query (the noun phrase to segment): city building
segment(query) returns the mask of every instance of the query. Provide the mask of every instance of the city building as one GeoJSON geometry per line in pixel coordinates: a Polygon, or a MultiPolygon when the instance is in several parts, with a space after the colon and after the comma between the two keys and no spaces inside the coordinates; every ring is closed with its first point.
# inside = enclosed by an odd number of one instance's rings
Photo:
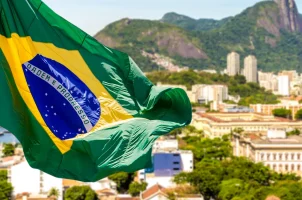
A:
{"type": "Polygon", "coordinates": [[[172,150],[168,151],[159,149],[153,151],[153,164],[152,168],[145,169],[138,172],[138,181],[143,181],[148,183],[148,188],[156,184],[161,184],[165,187],[172,187],[177,185],[173,181],[173,177],[181,172],[192,172],[194,164],[193,155],[192,151],[176,150],[172,150]]]}
{"type": "Polygon", "coordinates": [[[302,130],[302,121],[293,121],[281,118],[277,118],[273,116],[269,115],[265,115],[257,113],[196,113],[198,114],[193,114],[193,118],[191,124],[200,130],[203,130],[206,136],[210,138],[221,137],[224,135],[229,133],[236,128],[241,128],[246,131],[254,133],[257,132],[267,132],[271,128],[276,126],[280,126],[287,130],[297,129],[302,130]]]}
{"type": "Polygon", "coordinates": [[[59,196],[58,200],[62,200],[63,194],[62,192],[63,188],[62,179],[54,177],[48,174],[36,169],[31,168],[28,163],[25,161],[10,167],[8,170],[8,181],[11,182],[11,183],[14,188],[13,192],[13,196],[16,196],[17,194],[21,194],[25,192],[29,193],[33,195],[47,195],[51,188],[55,188],[59,190],[59,192],[60,196],[59,196]]]}
{"type": "Polygon", "coordinates": [[[23,156],[17,155],[13,155],[15,156],[10,156],[1,158],[0,161],[0,168],[8,168],[16,164],[21,162],[23,158],[23,156]]]}
{"type": "Polygon", "coordinates": [[[160,137],[162,138],[157,139],[153,146],[153,151],[164,150],[168,151],[169,150],[177,150],[178,148],[178,140],[174,139],[167,139],[164,137],[160,137]]]}
{"type": "Polygon", "coordinates": [[[272,78],[277,75],[275,75],[271,72],[266,72],[258,71],[258,82],[264,81],[268,81],[272,79],[272,78]]]}
{"type": "Polygon", "coordinates": [[[216,70],[206,69],[204,70],[200,70],[203,72],[213,74],[217,74],[217,71],[216,70]]]}
{"type": "Polygon", "coordinates": [[[260,87],[264,87],[266,90],[274,92],[278,92],[278,76],[277,76],[272,73],[266,73],[259,71],[258,72],[258,80],[260,87]]]}
{"type": "Polygon", "coordinates": [[[290,95],[290,85],[289,76],[285,75],[281,76],[278,76],[278,93],[279,95],[288,96],[290,95]]]}
{"type": "Polygon", "coordinates": [[[298,78],[299,78],[298,74],[296,70],[292,70],[290,71],[282,71],[278,73],[278,76],[287,76],[289,77],[289,81],[291,82],[297,79],[298,78]]]}
{"type": "Polygon", "coordinates": [[[302,109],[302,104],[296,103],[298,104],[284,103],[281,103],[277,104],[251,104],[250,107],[251,108],[257,113],[261,113],[267,115],[272,115],[274,109],[280,109],[282,108],[287,109],[292,111],[292,119],[295,120],[295,115],[298,110],[302,109]]]}
{"type": "Polygon", "coordinates": [[[238,74],[240,74],[240,56],[239,54],[235,52],[230,52],[232,53],[228,54],[227,59],[227,74],[230,76],[234,76],[238,74]]]}
{"type": "Polygon", "coordinates": [[[232,140],[233,148],[233,152],[235,156],[240,156],[249,158],[252,161],[256,163],[261,162],[266,166],[278,172],[287,173],[295,173],[301,176],[302,164],[302,136],[291,136],[287,137],[285,129],[281,127],[276,126],[275,128],[271,128],[266,134],[254,133],[246,133],[242,134],[234,133],[232,140]]]}
{"type": "Polygon", "coordinates": [[[207,104],[212,101],[223,102],[223,101],[228,99],[228,87],[224,85],[205,85],[201,84],[203,85],[193,85],[192,88],[192,96],[195,97],[197,102],[199,103],[203,103],[207,104]]]}
{"type": "Polygon", "coordinates": [[[302,95],[302,80],[299,76],[298,78],[292,81],[290,81],[290,93],[291,95],[295,95],[297,96],[302,95]]]}
{"type": "Polygon", "coordinates": [[[219,103],[215,101],[210,104],[210,110],[222,112],[231,113],[239,113],[250,112],[254,112],[254,109],[247,107],[243,106],[239,106],[236,104],[219,103]]]}
{"type": "Polygon", "coordinates": [[[246,79],[247,82],[253,82],[257,83],[258,78],[257,77],[258,73],[257,68],[257,60],[255,56],[249,55],[251,56],[246,57],[244,60],[244,75],[246,79]]]}

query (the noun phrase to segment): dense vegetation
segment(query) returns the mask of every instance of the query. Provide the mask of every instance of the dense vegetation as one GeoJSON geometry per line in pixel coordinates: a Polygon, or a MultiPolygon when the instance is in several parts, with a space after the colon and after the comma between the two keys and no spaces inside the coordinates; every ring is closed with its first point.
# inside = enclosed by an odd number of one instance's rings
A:
{"type": "Polygon", "coordinates": [[[147,187],[147,183],[143,182],[144,183],[132,182],[129,186],[129,188],[128,193],[132,196],[134,197],[139,196],[140,192],[145,191],[147,187]]]}
{"type": "Polygon", "coordinates": [[[159,82],[166,84],[185,85],[189,91],[193,85],[198,84],[222,84],[227,85],[229,90],[229,94],[234,96],[238,95],[242,98],[239,103],[241,105],[246,105],[259,103],[266,104],[271,104],[278,103],[277,96],[267,91],[263,88],[261,88],[258,84],[254,83],[246,83],[245,77],[240,75],[233,77],[227,76],[229,75],[212,74],[201,72],[195,72],[191,70],[189,71],[185,71],[177,73],[165,72],[165,71],[149,73],[148,72],[147,76],[155,85],[159,82]]]}
{"type": "MultiPolygon", "coordinates": [[[[157,70],[159,67],[141,54],[142,50],[152,53],[158,53],[173,58],[175,63],[181,66],[188,66],[195,69],[214,69],[221,70],[226,67],[226,57],[229,52],[236,51],[241,55],[241,66],[243,66],[243,58],[248,55],[252,54],[256,56],[258,60],[258,68],[267,71],[278,71],[282,69],[294,69],[302,73],[302,52],[300,47],[302,46],[302,33],[292,33],[286,30],[281,29],[274,19],[278,19],[279,15],[278,5],[272,1],[261,2],[252,7],[247,9],[237,16],[220,21],[212,20],[194,20],[190,18],[171,13],[164,17],[163,21],[171,23],[170,24],[157,21],[143,20],[134,20],[124,19],[109,25],[94,37],[98,39],[109,38],[116,43],[112,46],[129,54],[137,63],[143,71],[150,71],[157,70]],[[179,52],[177,44],[182,44],[193,45],[198,49],[203,50],[208,58],[200,58],[196,59],[189,56],[185,56],[179,52]],[[259,25],[259,20],[265,22],[266,29],[259,25]],[[275,27],[278,29],[271,29],[275,27]]],[[[179,49],[184,48],[181,45],[179,49]]]]}
{"type": "Polygon", "coordinates": [[[64,200],[98,200],[97,193],[88,186],[74,186],[70,188],[69,188],[66,190],[64,200]]]}
{"type": "Polygon", "coordinates": [[[225,18],[221,20],[207,19],[200,19],[196,20],[189,17],[172,12],[173,13],[169,13],[165,14],[161,20],[161,21],[172,24],[176,25],[190,31],[206,31],[219,28],[226,23],[231,19],[231,17],[225,18]]]}
{"type": "Polygon", "coordinates": [[[4,157],[12,156],[14,155],[15,147],[13,144],[9,143],[8,144],[4,144],[4,147],[2,151],[4,157]]]}
{"type": "Polygon", "coordinates": [[[181,143],[186,144],[181,149],[191,149],[194,153],[194,161],[195,167],[193,172],[189,173],[182,173],[176,176],[174,180],[178,184],[189,183],[208,200],[212,198],[220,200],[233,200],[237,199],[248,200],[257,200],[264,199],[270,195],[274,195],[284,200],[300,200],[302,195],[302,183],[299,182],[300,178],[293,174],[279,174],[273,171],[259,163],[254,163],[244,158],[232,157],[232,151],[228,136],[225,136],[221,139],[207,139],[202,137],[190,136],[185,138],[181,139],[181,143]]]}
{"type": "Polygon", "coordinates": [[[135,174],[133,173],[120,172],[115,174],[114,174],[108,177],[110,180],[114,181],[117,185],[117,191],[120,193],[126,193],[129,189],[131,183],[134,179],[135,174]]]}
{"type": "Polygon", "coordinates": [[[297,111],[295,115],[295,118],[298,120],[302,120],[302,109],[301,109],[297,111]]]}
{"type": "Polygon", "coordinates": [[[279,108],[281,109],[274,109],[272,112],[274,116],[284,118],[290,119],[292,116],[292,111],[284,108],[279,108]]]}
{"type": "Polygon", "coordinates": [[[12,184],[7,182],[7,170],[0,170],[0,199],[3,200],[9,200],[11,199],[11,195],[13,190],[12,184]]]}

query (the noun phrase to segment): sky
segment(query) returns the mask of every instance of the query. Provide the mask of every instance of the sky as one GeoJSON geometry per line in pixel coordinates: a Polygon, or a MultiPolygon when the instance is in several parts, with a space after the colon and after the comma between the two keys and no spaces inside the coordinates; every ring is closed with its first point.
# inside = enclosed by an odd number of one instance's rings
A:
{"type": "MultiPolygon", "coordinates": [[[[45,3],[57,13],[89,34],[94,35],[107,25],[122,18],[143,19],[147,19],[156,20],[161,19],[164,14],[168,12],[175,12],[189,16],[196,19],[203,18],[207,18],[220,19],[238,14],[245,9],[262,0],[44,0],[45,3]]],[[[302,12],[302,0],[296,0],[296,3],[301,14],[302,12]]]]}

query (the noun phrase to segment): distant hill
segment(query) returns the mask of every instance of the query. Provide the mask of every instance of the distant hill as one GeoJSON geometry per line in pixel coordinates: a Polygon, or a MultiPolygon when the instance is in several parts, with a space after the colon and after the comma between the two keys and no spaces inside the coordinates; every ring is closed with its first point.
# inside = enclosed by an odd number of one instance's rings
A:
{"type": "Polygon", "coordinates": [[[182,15],[172,12],[170,13],[165,14],[161,20],[163,22],[169,23],[183,28],[190,31],[206,31],[219,28],[230,20],[233,17],[229,17],[221,20],[207,19],[198,19],[198,20],[182,15]]]}
{"type": "Polygon", "coordinates": [[[122,50],[132,56],[141,68],[145,71],[157,70],[159,66],[151,61],[151,59],[143,56],[142,51],[152,54],[159,54],[173,59],[174,64],[181,66],[188,66],[193,69],[214,69],[221,70],[226,67],[226,57],[229,52],[236,51],[241,55],[241,63],[246,55],[253,54],[258,58],[258,67],[265,71],[275,71],[283,69],[295,69],[302,73],[302,18],[298,11],[294,0],[276,0],[274,1],[264,1],[248,8],[236,16],[220,20],[203,19],[197,20],[181,15],[174,13],[167,13],[161,21],[141,20],[123,19],[109,25],[104,29],[94,36],[96,39],[108,46],[122,50]]]}

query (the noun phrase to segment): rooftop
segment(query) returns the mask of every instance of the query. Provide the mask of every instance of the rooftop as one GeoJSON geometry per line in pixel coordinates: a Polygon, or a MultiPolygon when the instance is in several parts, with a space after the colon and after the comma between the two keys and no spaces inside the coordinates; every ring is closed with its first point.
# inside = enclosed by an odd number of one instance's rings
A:
{"type": "Polygon", "coordinates": [[[147,198],[152,196],[158,193],[166,194],[165,193],[166,188],[165,188],[158,184],[157,184],[153,186],[148,189],[142,193],[142,197],[143,199],[147,199],[147,198]]]}
{"type": "Polygon", "coordinates": [[[292,145],[298,145],[302,144],[302,136],[294,135],[283,138],[282,137],[278,138],[268,138],[266,134],[262,134],[258,133],[259,134],[253,133],[243,133],[245,134],[241,135],[240,134],[241,140],[248,141],[254,144],[266,144],[285,145],[283,144],[292,145]]]}
{"type": "Polygon", "coordinates": [[[302,137],[300,136],[290,136],[286,138],[282,138],[278,139],[278,138],[273,139],[265,137],[260,137],[251,141],[256,144],[302,144],[302,137]]]}
{"type": "Polygon", "coordinates": [[[291,120],[286,119],[282,118],[278,118],[270,115],[266,115],[258,113],[245,113],[247,112],[239,113],[224,113],[220,112],[222,113],[198,113],[199,117],[207,119],[217,123],[237,122],[290,122],[291,120]]]}
{"type": "Polygon", "coordinates": [[[80,186],[84,184],[83,183],[79,181],[67,179],[63,179],[63,186],[66,187],[80,186]]]}

